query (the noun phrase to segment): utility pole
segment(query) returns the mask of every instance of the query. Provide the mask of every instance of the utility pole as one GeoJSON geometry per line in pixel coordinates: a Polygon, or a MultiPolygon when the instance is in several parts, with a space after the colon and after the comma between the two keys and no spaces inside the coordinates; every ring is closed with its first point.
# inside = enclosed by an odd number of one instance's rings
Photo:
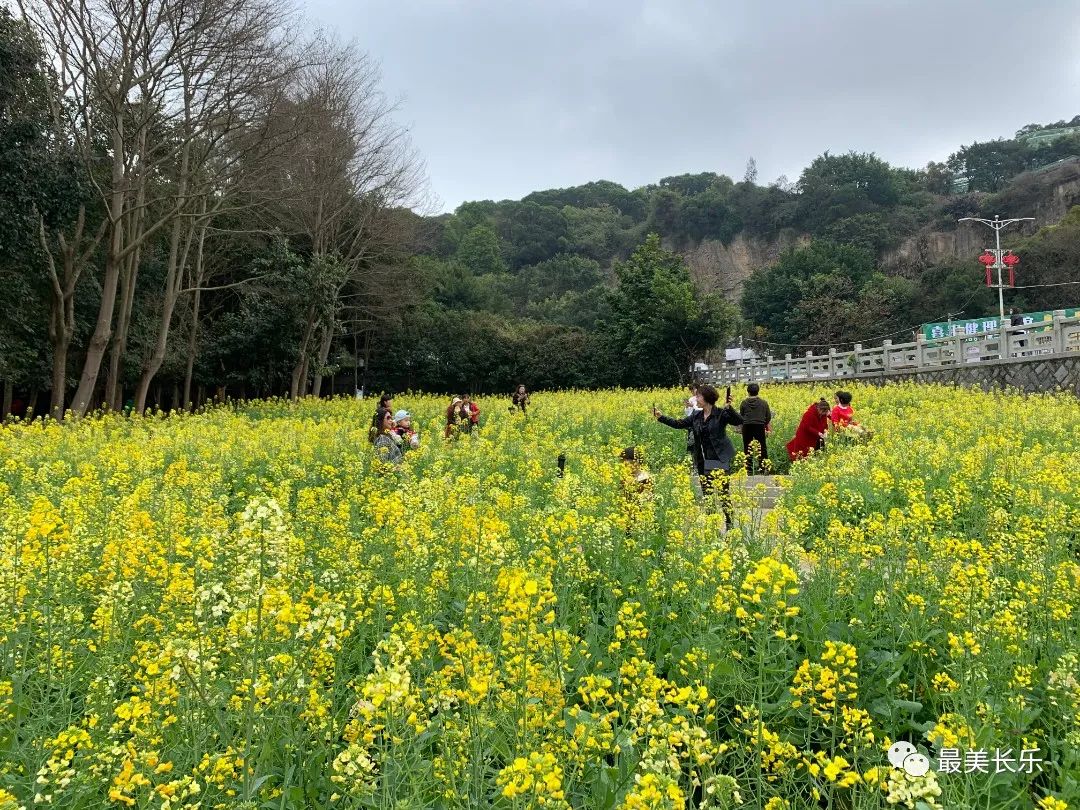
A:
{"type": "Polygon", "coordinates": [[[963,311],[958,312],[951,312],[946,314],[947,322],[947,327],[946,334],[951,337],[953,333],[952,326],[952,322],[954,317],[964,315],[963,311]]]}
{"type": "Polygon", "coordinates": [[[1005,313],[1003,299],[1003,288],[1002,271],[1006,267],[1002,261],[1003,253],[1000,242],[1000,233],[1002,229],[1012,224],[1027,221],[1034,221],[1033,217],[1012,218],[1004,220],[1000,219],[1000,215],[995,215],[993,220],[974,217],[959,218],[958,222],[972,221],[981,223],[993,229],[995,233],[995,249],[985,249],[985,252],[992,253],[995,261],[988,268],[997,270],[997,285],[999,304],[999,328],[1004,336],[1005,320],[1005,313]]]}

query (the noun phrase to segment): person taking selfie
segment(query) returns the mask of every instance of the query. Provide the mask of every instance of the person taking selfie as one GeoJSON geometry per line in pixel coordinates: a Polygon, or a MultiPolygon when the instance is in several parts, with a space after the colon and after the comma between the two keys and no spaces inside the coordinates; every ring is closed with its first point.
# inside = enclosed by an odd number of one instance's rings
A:
{"type": "Polygon", "coordinates": [[[743,419],[730,405],[730,391],[723,407],[717,407],[719,393],[711,385],[702,385],[698,391],[698,403],[702,409],[680,419],[664,416],[655,406],[651,412],[658,422],[672,428],[692,431],[694,435],[694,460],[700,481],[703,495],[707,498],[714,492],[718,492],[727,528],[731,528],[733,521],[731,506],[729,477],[735,455],[735,448],[727,434],[727,425],[742,425],[743,419]]]}

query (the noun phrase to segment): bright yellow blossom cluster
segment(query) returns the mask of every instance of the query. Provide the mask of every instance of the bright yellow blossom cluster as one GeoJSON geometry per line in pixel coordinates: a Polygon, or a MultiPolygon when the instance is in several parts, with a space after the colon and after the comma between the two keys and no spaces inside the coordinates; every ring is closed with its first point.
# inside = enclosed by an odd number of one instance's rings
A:
{"type": "Polygon", "coordinates": [[[527,420],[498,399],[481,398],[482,425],[471,434],[443,441],[444,399],[415,395],[397,397],[413,414],[422,442],[394,469],[376,464],[367,438],[370,404],[349,399],[251,402],[191,414],[109,415],[63,424],[44,422],[0,427],[0,810],[51,806],[169,810],[332,807],[854,808],[987,806],[1050,810],[1080,805],[1080,599],[1080,407],[1072,397],[905,385],[852,386],[857,418],[874,430],[869,444],[832,441],[826,452],[789,465],[782,449],[807,405],[828,391],[802,386],[764,386],[774,417],[770,446],[782,495],[764,516],[738,465],[730,483],[736,524],[725,533],[723,515],[694,498],[683,433],[655,424],[648,406],[675,413],[685,397],[680,390],[537,393],[527,420]],[[917,740],[935,764],[945,751],[1038,749],[1045,769],[998,778],[964,770],[913,776],[891,766],[885,753],[894,740],[917,740]],[[652,480],[647,493],[634,493],[618,451],[641,447],[652,480]]]}

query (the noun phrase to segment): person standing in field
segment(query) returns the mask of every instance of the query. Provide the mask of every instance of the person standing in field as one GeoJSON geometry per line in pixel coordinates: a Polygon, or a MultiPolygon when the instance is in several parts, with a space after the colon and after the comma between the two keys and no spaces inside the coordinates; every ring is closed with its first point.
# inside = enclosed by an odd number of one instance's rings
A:
{"type": "Polygon", "coordinates": [[[747,397],[740,404],[739,411],[743,421],[742,432],[743,446],[746,459],[746,468],[748,476],[753,474],[753,462],[756,457],[762,474],[767,474],[767,467],[765,463],[768,459],[766,437],[771,428],[772,415],[767,401],[759,396],[760,387],[756,382],[747,385],[747,397]]]}
{"type": "Polygon", "coordinates": [[[511,411],[515,407],[520,408],[523,414],[526,414],[526,407],[530,398],[524,384],[519,384],[512,396],[512,406],[511,411]]]}
{"type": "Polygon", "coordinates": [[[727,401],[722,408],[716,407],[720,395],[711,385],[703,385],[698,390],[701,410],[688,417],[677,419],[665,416],[654,407],[651,412],[658,422],[672,428],[683,430],[691,429],[694,434],[694,457],[704,497],[709,498],[714,492],[718,493],[727,528],[731,528],[734,522],[731,508],[729,476],[736,451],[726,431],[727,425],[742,425],[742,418],[727,401]]]}
{"type": "Polygon", "coordinates": [[[382,418],[382,411],[392,412],[392,394],[384,393],[380,396],[379,401],[372,418],[372,422],[369,431],[369,441],[373,442],[378,432],[382,418]]]}
{"type": "MultiPolygon", "coordinates": [[[[687,452],[691,460],[691,485],[696,499],[701,500],[703,496],[696,464],[694,460],[694,449],[695,441],[693,431],[688,429],[686,446],[687,452]]],[[[689,418],[696,412],[701,411],[699,388],[698,383],[690,383],[690,396],[687,400],[684,412],[684,417],[689,418]]]]}
{"type": "MultiPolygon", "coordinates": [[[[375,413],[376,418],[379,414],[379,411],[383,410],[392,412],[392,395],[384,392],[380,397],[375,413]]],[[[376,420],[373,416],[373,425],[377,426],[376,420]]]]}
{"type": "Polygon", "coordinates": [[[479,406],[471,396],[467,394],[463,396],[463,412],[467,413],[468,420],[470,425],[470,430],[474,428],[478,427],[480,410],[479,406]]]}
{"type": "Polygon", "coordinates": [[[394,421],[389,410],[381,409],[378,415],[379,425],[373,442],[375,455],[380,461],[397,465],[403,460],[402,440],[394,431],[394,421]]]}
{"type": "Polygon", "coordinates": [[[829,424],[829,406],[827,400],[821,398],[818,402],[811,404],[802,416],[794,437],[786,446],[789,458],[793,461],[808,455],[812,452],[823,450],[829,424]]]}
{"type": "Polygon", "coordinates": [[[457,431],[461,425],[462,411],[461,407],[463,400],[456,395],[452,400],[446,411],[446,425],[444,434],[446,438],[451,438],[457,431]]]}

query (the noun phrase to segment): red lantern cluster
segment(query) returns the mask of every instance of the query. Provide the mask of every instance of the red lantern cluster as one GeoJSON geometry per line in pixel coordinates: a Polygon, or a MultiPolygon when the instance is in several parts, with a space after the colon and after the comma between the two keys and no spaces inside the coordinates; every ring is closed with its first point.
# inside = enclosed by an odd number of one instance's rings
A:
{"type": "Polygon", "coordinates": [[[1020,260],[1018,256],[1010,252],[1009,252],[1002,258],[1002,262],[1007,266],[1009,273],[1009,287],[1015,287],[1015,269],[1020,260]]]}
{"type": "MultiPolygon", "coordinates": [[[[996,254],[992,251],[986,250],[978,257],[978,261],[985,266],[985,277],[987,286],[993,286],[992,277],[992,269],[996,264],[996,254]]],[[[1021,259],[1010,251],[1004,251],[1000,262],[1009,270],[1009,287],[1015,286],[1015,269],[1021,259]]]]}

